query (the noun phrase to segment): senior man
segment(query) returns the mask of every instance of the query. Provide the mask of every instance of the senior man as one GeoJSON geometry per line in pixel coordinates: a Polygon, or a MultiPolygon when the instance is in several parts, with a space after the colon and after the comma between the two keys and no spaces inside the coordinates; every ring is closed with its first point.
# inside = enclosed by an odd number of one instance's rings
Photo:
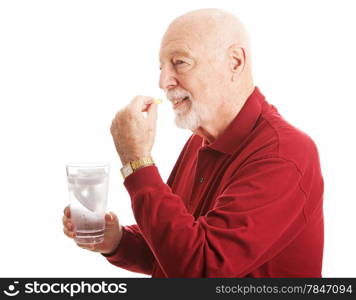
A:
{"type": "MultiPolygon", "coordinates": [[[[163,182],[151,156],[151,150],[154,142],[157,113],[157,106],[151,97],[136,96],[127,107],[117,113],[112,123],[111,133],[123,166],[124,182],[132,201],[132,208],[137,224],[129,226],[121,226],[115,214],[109,212],[106,216],[106,230],[103,244],[78,246],[102,253],[110,263],[125,269],[158,277],[321,277],[323,249],[323,183],[317,149],[310,137],[284,120],[275,107],[267,102],[259,89],[254,86],[251,69],[251,55],[248,37],[243,27],[237,18],[229,13],[215,9],[205,9],[188,13],[175,19],[168,28],[162,40],[160,52],[160,85],[173,105],[176,124],[193,132],[183,149],[167,182],[163,182]],[[142,111],[147,111],[147,117],[143,116],[142,111]]],[[[70,221],[70,211],[66,207],[63,219],[65,235],[74,238],[73,226],[70,221]]]]}

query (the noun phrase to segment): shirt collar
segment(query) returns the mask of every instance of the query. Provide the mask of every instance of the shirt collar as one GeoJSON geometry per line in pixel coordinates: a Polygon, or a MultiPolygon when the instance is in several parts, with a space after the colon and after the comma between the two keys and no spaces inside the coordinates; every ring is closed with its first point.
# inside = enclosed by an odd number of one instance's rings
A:
{"type": "Polygon", "coordinates": [[[262,103],[265,98],[256,86],[254,90],[251,94],[246,101],[242,108],[237,115],[222,134],[211,144],[207,144],[205,140],[203,140],[203,147],[211,148],[211,149],[231,155],[235,152],[246,136],[250,133],[254,126],[261,113],[262,109],[262,103]]]}

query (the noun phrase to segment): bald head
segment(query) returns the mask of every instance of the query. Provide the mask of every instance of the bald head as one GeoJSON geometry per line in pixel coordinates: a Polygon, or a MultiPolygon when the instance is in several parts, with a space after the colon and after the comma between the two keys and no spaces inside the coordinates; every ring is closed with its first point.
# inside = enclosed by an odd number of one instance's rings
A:
{"type": "Polygon", "coordinates": [[[236,16],[228,12],[218,9],[210,8],[208,9],[200,9],[189,12],[175,19],[169,26],[162,40],[162,45],[174,39],[185,38],[195,42],[196,46],[216,57],[219,57],[222,51],[233,45],[237,47],[243,48],[246,56],[246,62],[249,66],[251,58],[251,50],[249,37],[243,25],[236,16]]]}

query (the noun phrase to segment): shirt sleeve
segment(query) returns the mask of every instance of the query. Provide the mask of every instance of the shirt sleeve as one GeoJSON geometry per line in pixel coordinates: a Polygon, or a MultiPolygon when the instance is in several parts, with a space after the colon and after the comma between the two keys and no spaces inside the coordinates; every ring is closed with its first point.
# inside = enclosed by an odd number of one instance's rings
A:
{"type": "Polygon", "coordinates": [[[102,255],[112,264],[118,267],[134,272],[152,275],[153,263],[154,259],[153,255],[146,242],[143,238],[141,234],[140,230],[137,225],[123,226],[123,234],[119,245],[113,254],[109,255],[102,255]]]}
{"type": "Polygon", "coordinates": [[[278,157],[271,157],[250,162],[236,172],[225,185],[223,190],[215,201],[215,206],[204,215],[196,219],[187,210],[181,198],[172,192],[169,186],[163,182],[156,166],[144,167],[125,179],[125,185],[131,197],[133,212],[138,225],[156,260],[167,277],[243,277],[272,258],[292,242],[306,225],[306,219],[304,214],[305,194],[300,185],[301,174],[292,162],[278,157]]]}
{"type": "MultiPolygon", "coordinates": [[[[119,245],[113,253],[109,255],[102,255],[112,264],[118,267],[134,272],[143,273],[143,274],[152,275],[155,259],[150,248],[143,237],[139,228],[136,224],[129,226],[123,226],[123,235],[119,245]]],[[[177,171],[177,169],[186,149],[191,141],[195,137],[192,134],[183,148],[167,182],[168,187],[172,184],[177,171]]]]}

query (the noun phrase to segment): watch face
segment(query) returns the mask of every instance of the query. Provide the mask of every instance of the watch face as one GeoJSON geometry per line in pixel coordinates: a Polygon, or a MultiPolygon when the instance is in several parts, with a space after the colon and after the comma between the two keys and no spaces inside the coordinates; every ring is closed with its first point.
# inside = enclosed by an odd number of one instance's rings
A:
{"type": "Polygon", "coordinates": [[[121,168],[121,172],[124,178],[125,178],[131,174],[132,172],[133,174],[133,172],[132,168],[130,164],[128,164],[126,165],[121,168]]]}

